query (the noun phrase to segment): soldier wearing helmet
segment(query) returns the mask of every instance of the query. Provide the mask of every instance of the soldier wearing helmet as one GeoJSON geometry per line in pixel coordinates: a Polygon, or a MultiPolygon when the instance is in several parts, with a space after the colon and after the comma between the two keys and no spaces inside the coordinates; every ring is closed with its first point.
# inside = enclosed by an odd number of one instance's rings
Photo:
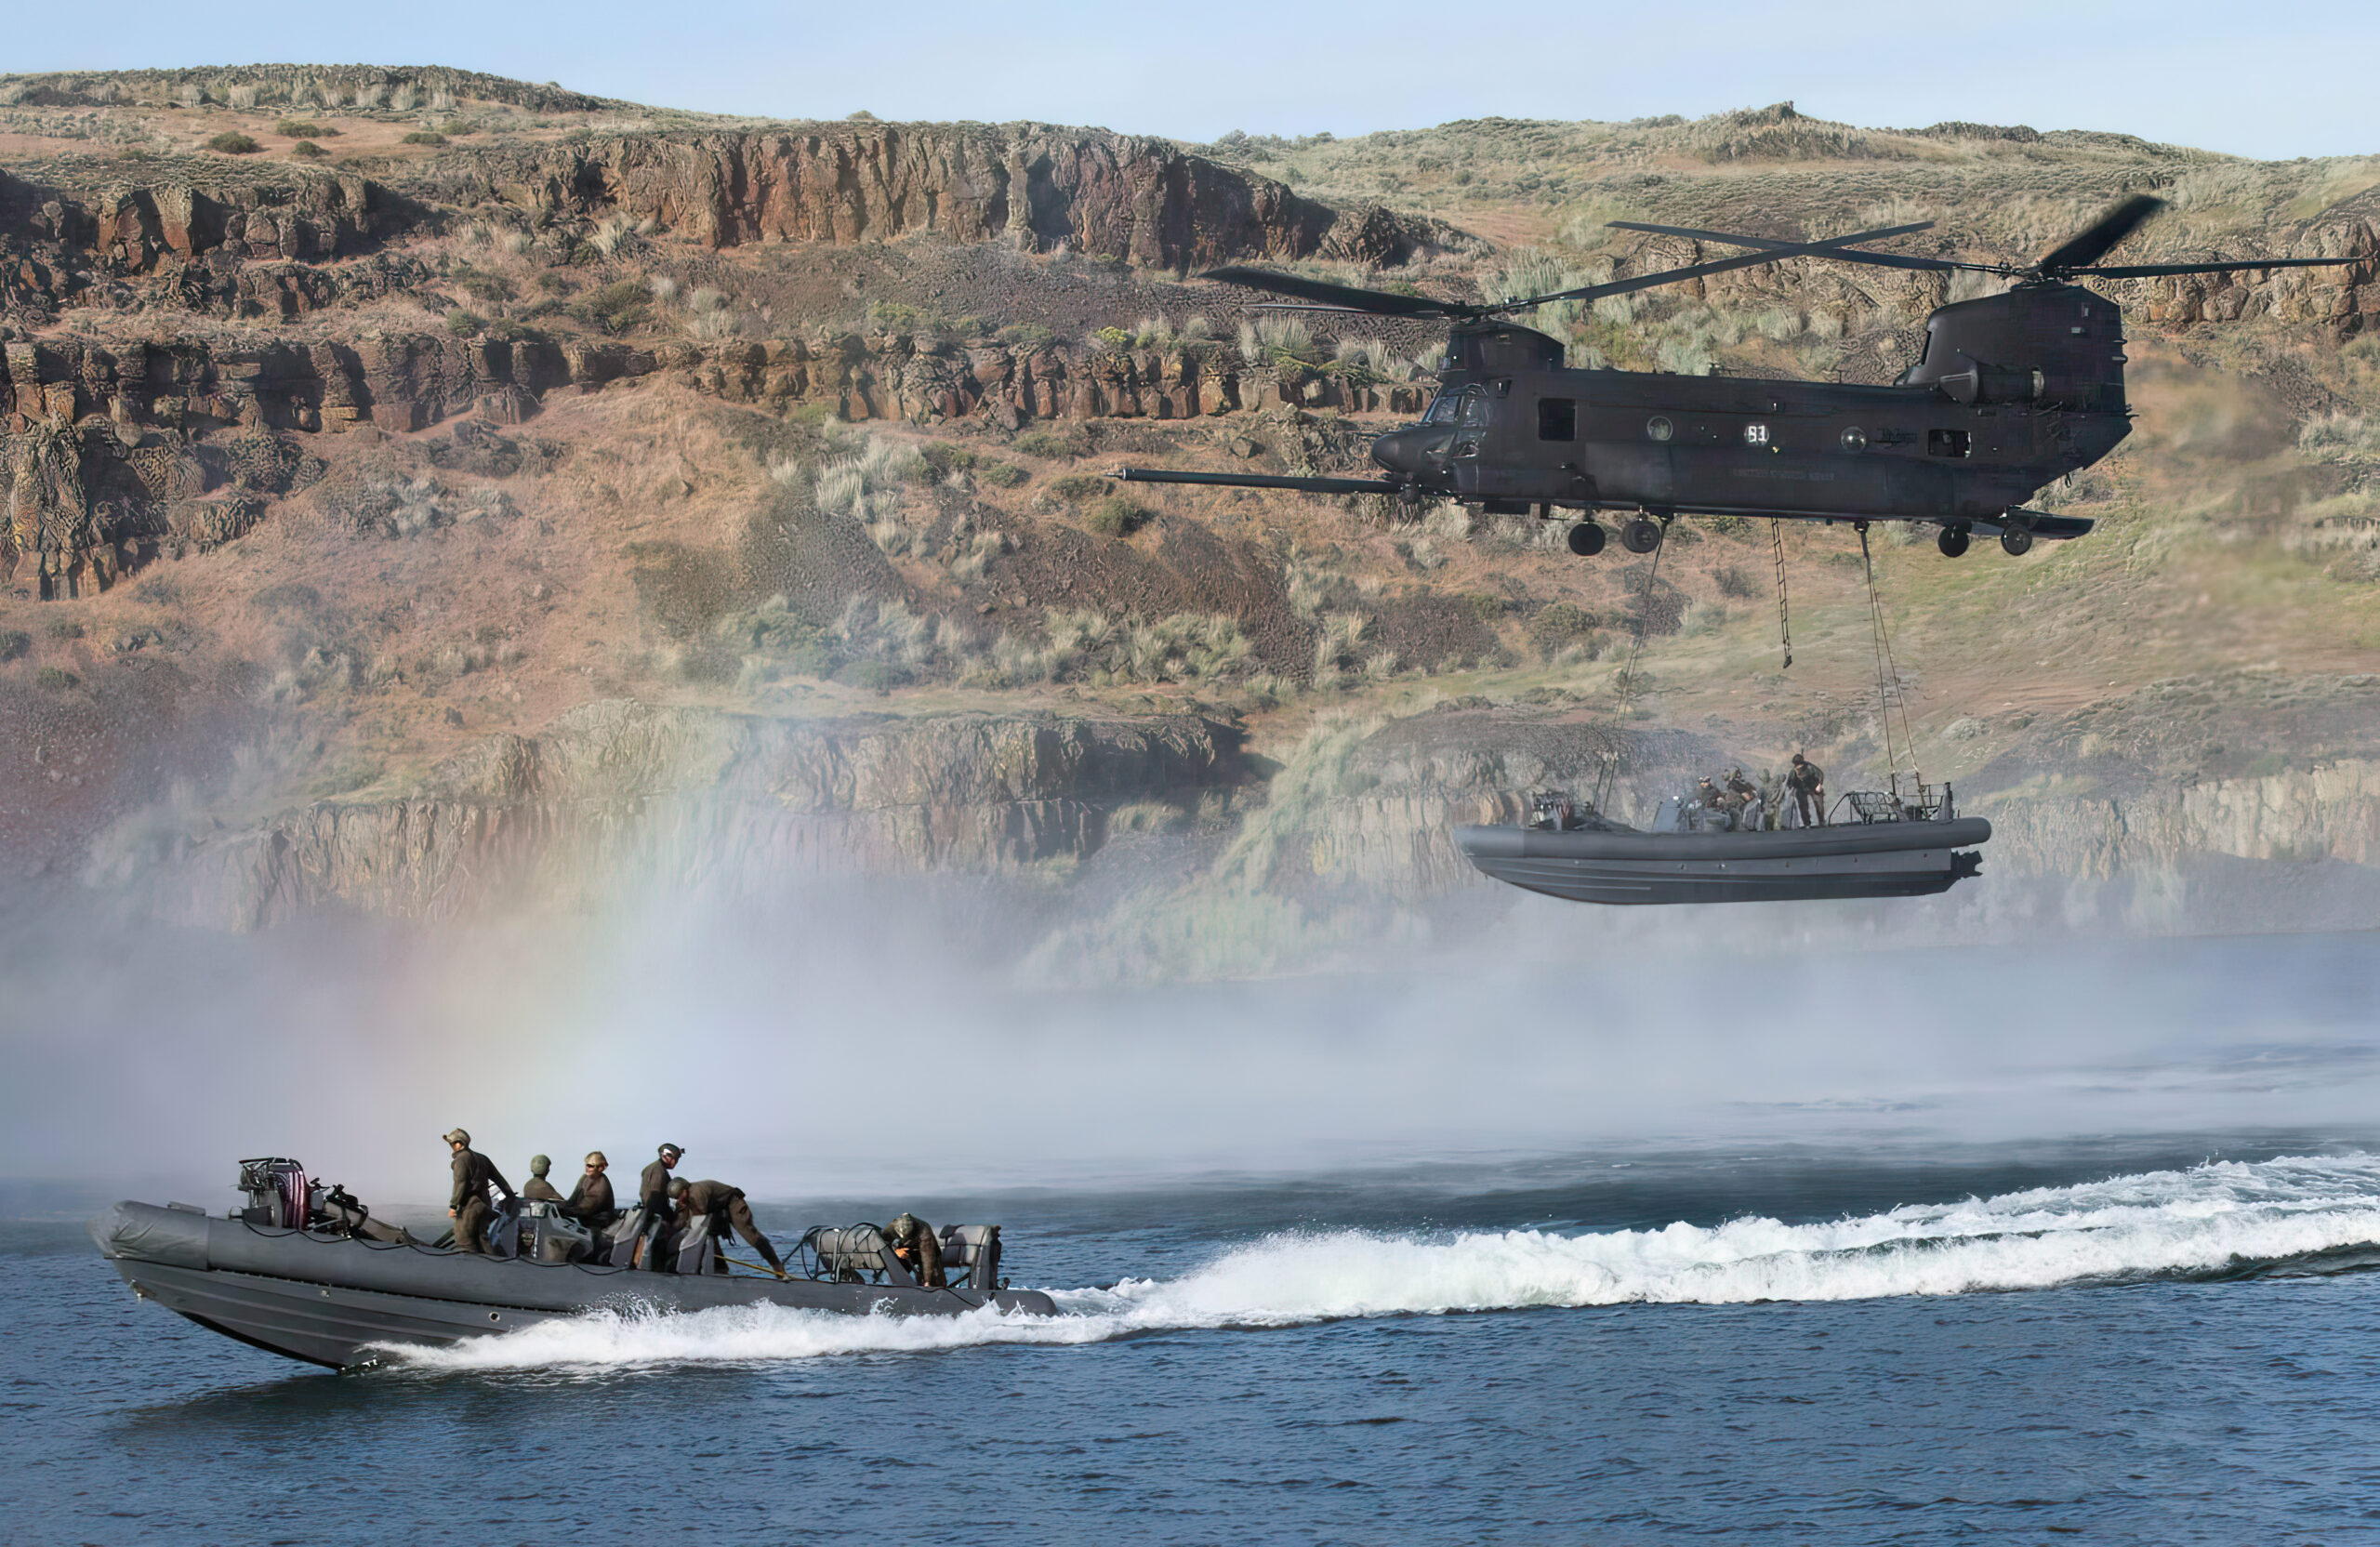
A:
{"type": "Polygon", "coordinates": [[[667,1182],[667,1197],[676,1205],[675,1223],[680,1230],[705,1229],[715,1238],[723,1237],[730,1227],[758,1252],[780,1279],[787,1276],[773,1243],[757,1226],[743,1190],[711,1179],[691,1183],[680,1178],[667,1182]]]}
{"type": "Polygon", "coordinates": [[[449,1216],[454,1222],[454,1246],[459,1251],[484,1254],[489,1250],[484,1236],[493,1216],[488,1189],[495,1188],[509,1205],[517,1199],[513,1188],[487,1157],[471,1149],[469,1131],[456,1128],[443,1135],[453,1155],[449,1216]]]}
{"type": "Polygon", "coordinates": [[[1758,830],[1762,825],[1760,820],[1761,803],[1759,787],[1750,780],[1741,766],[1730,769],[1726,780],[1726,789],[1739,819],[1734,826],[1750,830],[1758,830]]]}
{"type": "Polygon", "coordinates": [[[656,1159],[646,1166],[640,1176],[639,1205],[651,1216],[666,1215],[668,1210],[668,1187],[670,1173],[683,1154],[682,1147],[672,1144],[663,1144],[658,1147],[656,1159]]]}
{"type": "Polygon", "coordinates": [[[1826,805],[1823,771],[1801,753],[1792,753],[1787,782],[1803,826],[1826,825],[1826,805]]]}
{"type": "Polygon", "coordinates": [[[521,1189],[521,1196],[529,1200],[559,1204],[563,1201],[563,1195],[548,1180],[551,1163],[549,1157],[540,1154],[532,1157],[530,1163],[530,1178],[521,1189]]]}
{"type": "Polygon", "coordinates": [[[886,1233],[891,1250],[919,1285],[929,1288],[941,1288],[946,1285],[938,1238],[931,1226],[912,1213],[905,1211],[892,1222],[886,1233]]]}
{"type": "Polygon", "coordinates": [[[615,1194],[607,1175],[608,1160],[602,1151],[593,1151],[586,1157],[584,1173],[562,1206],[563,1212],[597,1232],[606,1231],[622,1217],[615,1205],[615,1194]]]}

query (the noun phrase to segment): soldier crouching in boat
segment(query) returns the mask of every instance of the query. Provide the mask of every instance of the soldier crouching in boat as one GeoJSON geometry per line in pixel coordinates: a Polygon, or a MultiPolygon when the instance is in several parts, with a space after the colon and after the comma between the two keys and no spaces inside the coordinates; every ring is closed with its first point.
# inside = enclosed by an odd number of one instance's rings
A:
{"type": "Polygon", "coordinates": [[[1732,828],[1743,830],[1761,830],[1763,809],[1758,787],[1749,779],[1741,766],[1731,768],[1724,786],[1729,798],[1734,819],[1730,825],[1732,828]]]}
{"type": "Polygon", "coordinates": [[[681,1231],[697,1227],[708,1230],[714,1238],[723,1237],[729,1226],[754,1249],[780,1279],[787,1276],[772,1242],[758,1227],[742,1190],[710,1179],[693,1183],[673,1178],[668,1184],[668,1196],[676,1205],[675,1223],[681,1231]]]}
{"type": "Polygon", "coordinates": [[[931,1226],[911,1213],[904,1211],[887,1229],[886,1234],[892,1253],[919,1285],[928,1288],[946,1287],[939,1240],[931,1226]]]}

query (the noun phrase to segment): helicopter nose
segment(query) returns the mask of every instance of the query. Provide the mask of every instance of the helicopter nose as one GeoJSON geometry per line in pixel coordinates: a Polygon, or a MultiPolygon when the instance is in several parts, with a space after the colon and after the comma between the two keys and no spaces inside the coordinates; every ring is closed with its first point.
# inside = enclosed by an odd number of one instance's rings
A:
{"type": "Polygon", "coordinates": [[[1375,439],[1370,448],[1372,458],[1383,468],[1407,474],[1422,473],[1431,462],[1443,459],[1451,439],[1451,431],[1435,427],[1408,427],[1383,433],[1375,439]]]}

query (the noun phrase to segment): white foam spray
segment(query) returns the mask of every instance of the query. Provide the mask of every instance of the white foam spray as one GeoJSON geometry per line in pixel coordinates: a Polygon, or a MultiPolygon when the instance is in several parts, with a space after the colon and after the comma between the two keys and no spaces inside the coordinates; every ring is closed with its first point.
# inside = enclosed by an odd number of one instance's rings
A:
{"type": "Polygon", "coordinates": [[[1719,1304],[2003,1291],[2195,1276],[2380,1242],[2380,1156],[2358,1155],[2206,1164],[1804,1225],[1754,1217],[1720,1224],[1566,1236],[1530,1230],[1421,1236],[1343,1231],[1276,1235],[1230,1250],[1183,1277],[1056,1291],[1056,1318],[979,1312],[954,1317],[858,1317],[757,1305],[681,1316],[590,1314],[438,1351],[398,1350],[399,1362],[444,1370],[774,1362],[875,1352],[921,1352],[991,1344],[1078,1344],[1149,1330],[1276,1327],[1366,1316],[1633,1303],[1719,1304]]]}

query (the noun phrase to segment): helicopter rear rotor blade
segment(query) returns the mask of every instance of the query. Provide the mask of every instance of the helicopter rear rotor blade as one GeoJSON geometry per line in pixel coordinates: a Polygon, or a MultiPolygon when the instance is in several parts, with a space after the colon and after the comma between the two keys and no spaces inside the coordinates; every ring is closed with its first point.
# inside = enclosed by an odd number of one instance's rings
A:
{"type": "MultiPolygon", "coordinates": [[[[1930,229],[1935,222],[1928,221],[1867,232],[1837,240],[1839,244],[1812,255],[1907,270],[1968,270],[1994,272],[2009,271],[2003,266],[1971,263],[1933,258],[1860,251],[1838,245],[1842,243],[1873,241],[1930,229]]],[[[1776,251],[1798,245],[1778,239],[1629,221],[1607,222],[1612,228],[1776,251]]]]}
{"type": "Polygon", "coordinates": [[[1927,229],[1928,223],[1853,233],[1812,243],[1779,243],[1725,258],[1545,295],[1482,304],[1462,303],[1340,284],[1267,270],[1234,265],[1205,271],[1200,277],[1258,289],[1325,307],[1394,316],[1437,317],[1463,322],[1519,311],[1557,301],[1587,301],[1803,256],[1844,256],[1846,245],[1927,229]]]}
{"type": "Polygon", "coordinates": [[[2199,273],[2248,271],[2268,269],[2351,265],[2371,260],[2368,257],[2324,258],[2273,258],[2196,263],[2108,266],[2064,270],[2061,273],[2091,275],[2107,278],[2131,278],[2199,273]]]}
{"type": "Polygon", "coordinates": [[[1927,229],[1928,223],[1853,233],[1817,242],[1764,244],[1759,250],[1679,269],[1664,271],[1623,280],[1501,303],[1482,311],[1488,313],[1525,310],[1547,303],[1567,300],[1588,300],[1803,256],[1862,256],[1843,251],[1846,245],[1927,229]]]}

